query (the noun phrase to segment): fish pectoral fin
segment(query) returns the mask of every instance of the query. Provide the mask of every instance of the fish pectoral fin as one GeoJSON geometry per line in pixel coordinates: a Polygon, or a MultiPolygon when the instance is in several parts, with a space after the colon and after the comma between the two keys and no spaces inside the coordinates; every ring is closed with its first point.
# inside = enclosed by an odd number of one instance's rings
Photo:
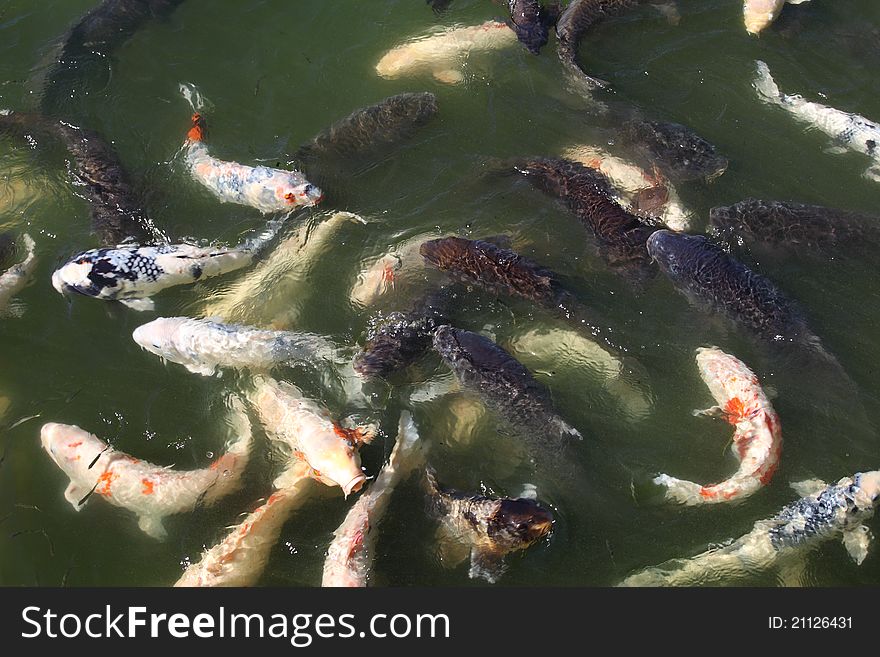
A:
{"type": "Polygon", "coordinates": [[[492,584],[496,583],[507,568],[503,560],[504,554],[497,550],[487,546],[474,546],[471,550],[470,554],[471,560],[470,564],[469,577],[473,579],[481,578],[492,584]]]}
{"type": "Polygon", "coordinates": [[[191,372],[197,374],[204,376],[214,376],[217,370],[216,368],[205,365],[189,364],[185,364],[186,369],[191,372]]]}
{"type": "Polygon", "coordinates": [[[119,300],[120,303],[133,310],[141,312],[155,311],[155,304],[151,298],[143,298],[141,299],[129,299],[119,300]]]}
{"type": "Polygon", "coordinates": [[[725,411],[720,406],[716,405],[702,410],[698,409],[692,410],[692,415],[696,417],[708,417],[718,419],[724,419],[727,417],[725,411]]]}
{"type": "Polygon", "coordinates": [[[866,525],[862,524],[855,528],[844,532],[842,538],[842,542],[846,550],[850,556],[857,565],[861,565],[868,553],[873,536],[870,530],[866,525]]]}
{"type": "Polygon", "coordinates": [[[441,522],[436,532],[435,541],[437,555],[443,567],[448,568],[453,568],[460,564],[467,559],[469,552],[468,546],[456,532],[444,522],[441,522]]]}
{"type": "Polygon", "coordinates": [[[163,540],[167,537],[167,533],[163,525],[161,516],[143,515],[139,517],[138,524],[139,528],[146,534],[152,538],[159,540],[163,540]]]}
{"type": "Polygon", "coordinates": [[[462,71],[455,69],[446,69],[444,70],[437,70],[433,71],[433,77],[439,82],[446,84],[460,84],[464,79],[464,75],[462,71]]]}
{"type": "Polygon", "coordinates": [[[848,149],[843,146],[839,144],[834,144],[824,149],[824,153],[832,155],[842,155],[847,153],[848,149]]]}
{"type": "Polygon", "coordinates": [[[880,166],[873,166],[867,169],[863,175],[866,179],[871,181],[880,183],[880,166]]]}
{"type": "Polygon", "coordinates": [[[80,502],[86,496],[87,490],[80,487],[71,481],[64,492],[64,497],[73,507],[77,511],[79,511],[81,507],[80,502]]]}
{"type": "Polygon", "coordinates": [[[824,481],[817,479],[809,479],[803,481],[790,483],[790,486],[797,494],[803,497],[809,497],[815,495],[825,489],[827,485],[824,481]]]}

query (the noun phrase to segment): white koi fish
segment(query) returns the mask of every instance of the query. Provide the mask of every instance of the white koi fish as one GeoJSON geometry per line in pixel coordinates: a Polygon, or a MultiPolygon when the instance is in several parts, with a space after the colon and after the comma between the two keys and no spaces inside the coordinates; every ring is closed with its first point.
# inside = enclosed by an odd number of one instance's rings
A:
{"type": "Polygon", "coordinates": [[[207,317],[214,317],[227,321],[283,329],[293,325],[298,317],[300,307],[297,303],[311,287],[308,274],[325,253],[335,233],[347,222],[367,223],[360,216],[347,212],[336,212],[329,218],[313,227],[304,224],[286,238],[244,278],[238,281],[225,290],[208,299],[200,313],[207,317]]]}
{"type": "Polygon", "coordinates": [[[658,219],[671,229],[682,232],[691,230],[693,214],[684,207],[673,185],[656,169],[652,172],[646,171],[633,163],[612,155],[600,148],[589,145],[571,147],[563,152],[563,157],[583,164],[602,173],[612,184],[618,194],[615,199],[620,204],[641,216],[658,219]]]}
{"type": "Polygon", "coordinates": [[[880,471],[871,471],[844,478],[831,486],[816,480],[794,485],[795,490],[804,497],[786,506],[774,517],[756,522],[752,531],[727,546],[708,551],[689,559],[676,559],[635,573],[621,582],[619,586],[688,586],[727,583],[732,579],[757,573],[794,558],[826,541],[840,537],[846,550],[858,565],[867,557],[872,535],[865,523],[872,517],[880,497],[880,471]]]}
{"type": "Polygon", "coordinates": [[[428,73],[441,82],[448,84],[460,83],[464,78],[462,66],[471,53],[495,50],[511,47],[517,44],[517,36],[504,22],[488,21],[480,25],[451,27],[407,42],[393,49],[384,55],[375,67],[379,76],[387,78],[398,78],[403,76],[428,73]]]}
{"type": "MultiPolygon", "coordinates": [[[[257,412],[269,437],[286,445],[294,456],[310,465],[314,478],[329,486],[340,486],[346,496],[361,489],[367,478],[360,466],[359,446],[371,442],[376,432],[375,425],[363,425],[348,429],[332,419],[329,411],[315,402],[304,397],[299,389],[290,384],[273,380],[267,377],[259,376],[254,378],[254,387],[248,397],[257,412]]],[[[283,476],[275,481],[275,487],[280,489],[286,487],[283,476]]]]}
{"type": "Polygon", "coordinates": [[[423,462],[423,445],[420,441],[416,427],[409,412],[403,411],[400,416],[398,437],[389,459],[367,491],[363,493],[351,508],[343,522],[334,533],[334,538],[329,547],[324,565],[322,587],[365,587],[368,583],[378,531],[378,526],[384,515],[395,486],[423,462]]]}
{"type": "Polygon", "coordinates": [[[33,277],[37,262],[35,254],[35,244],[32,238],[27,234],[23,234],[22,239],[27,254],[23,261],[12,266],[0,275],[0,311],[5,310],[13,297],[26,287],[33,277]]]}
{"type": "Polygon", "coordinates": [[[810,0],[745,0],[743,7],[744,21],[746,29],[749,34],[757,34],[774,22],[780,14],[785,4],[800,4],[810,0]]]}
{"type": "Polygon", "coordinates": [[[238,525],[233,527],[225,539],[205,552],[199,562],[189,565],[179,580],[175,583],[174,587],[238,587],[254,585],[262,574],[272,549],[276,544],[284,525],[295,511],[307,500],[315,482],[310,475],[310,469],[305,463],[296,463],[286,477],[286,487],[273,493],[266,502],[251,513],[238,525]]]}
{"type": "Polygon", "coordinates": [[[107,301],[118,301],[136,310],[151,310],[155,307],[151,296],[166,288],[193,283],[200,280],[221,275],[250,265],[258,252],[277,232],[282,222],[271,223],[268,229],[262,234],[235,247],[201,247],[189,244],[167,244],[152,246],[125,245],[94,249],[80,253],[52,274],[52,285],[59,293],[72,292],[107,301]]]}
{"type": "Polygon", "coordinates": [[[698,349],[696,359],[702,378],[719,405],[697,414],[720,415],[735,427],[732,449],[740,463],[738,471],[727,480],[710,486],[705,486],[661,474],[653,482],[665,487],[667,499],[686,505],[710,504],[744,499],[759,490],[769,482],[777,469],[782,449],[781,424],[776,413],[753,372],[739,360],[715,347],[698,349]]]}
{"type": "Polygon", "coordinates": [[[299,171],[275,169],[263,166],[253,167],[233,162],[222,161],[211,156],[204,142],[205,130],[203,117],[198,113],[192,115],[193,124],[188,134],[184,149],[186,162],[194,178],[213,193],[221,201],[254,207],[264,213],[285,212],[298,207],[309,207],[318,204],[323,198],[323,193],[318,187],[312,184],[299,171]]]}
{"type": "Polygon", "coordinates": [[[266,370],[283,363],[313,364],[316,359],[332,360],[336,347],[324,337],[314,334],[256,329],[251,327],[221,323],[212,319],[194,319],[183,317],[160,318],[136,328],[131,335],[139,346],[163,359],[183,365],[190,372],[207,376],[213,376],[220,367],[259,369],[266,370]]]}
{"type": "Polygon", "coordinates": [[[399,254],[390,252],[377,259],[371,266],[363,270],[358,276],[357,280],[350,293],[350,299],[352,304],[362,307],[367,307],[371,305],[380,297],[394,287],[397,274],[403,266],[403,260],[399,254]]]}
{"type": "Polygon", "coordinates": [[[191,511],[198,505],[210,506],[239,487],[241,476],[248,461],[251,442],[250,424],[240,402],[236,399],[230,421],[236,436],[226,453],[205,469],[180,471],[139,460],[127,454],[115,450],[94,435],[72,425],[47,423],[41,429],[41,444],[52,459],[71,480],[63,495],[77,512],[92,492],[114,505],[130,510],[138,516],[140,529],[153,538],[163,539],[166,535],[162,520],[167,516],[191,511]]]}
{"type": "Polygon", "coordinates": [[[845,112],[806,100],[801,95],[789,95],[782,93],[771,75],[768,67],[763,61],[756,61],[757,73],[754,85],[762,101],[779,106],[789,113],[797,120],[832,137],[834,144],[830,151],[834,153],[843,153],[849,150],[867,154],[874,162],[864,174],[866,178],[875,182],[880,182],[880,125],[860,115],[845,112]]]}

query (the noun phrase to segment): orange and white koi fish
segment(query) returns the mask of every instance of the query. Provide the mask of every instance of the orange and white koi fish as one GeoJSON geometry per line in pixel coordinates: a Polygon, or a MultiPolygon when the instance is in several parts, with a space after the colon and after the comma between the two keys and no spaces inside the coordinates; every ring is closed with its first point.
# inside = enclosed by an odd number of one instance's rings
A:
{"type": "Polygon", "coordinates": [[[297,462],[286,475],[286,487],[272,494],[265,503],[252,512],[238,525],[233,527],[225,539],[205,552],[200,561],[189,566],[174,586],[179,587],[237,587],[254,585],[262,574],[272,549],[278,541],[282,528],[292,514],[307,500],[315,482],[310,475],[311,469],[303,462],[297,462]]]}
{"type": "Polygon", "coordinates": [[[28,234],[24,234],[22,238],[27,254],[23,261],[19,262],[0,274],[0,311],[4,310],[12,298],[28,285],[31,280],[35,270],[37,261],[35,254],[35,244],[33,240],[28,234]]]}
{"type": "Polygon", "coordinates": [[[363,270],[358,276],[357,281],[351,290],[350,297],[352,304],[362,307],[370,306],[381,296],[394,287],[398,271],[402,268],[403,260],[399,254],[390,252],[377,259],[371,266],[363,270]]]}
{"type": "Polygon", "coordinates": [[[753,494],[769,482],[777,469],[782,449],[781,424],[776,413],[753,372],[739,360],[715,347],[697,349],[696,359],[702,377],[719,405],[696,414],[720,415],[735,427],[732,449],[740,462],[739,470],[730,478],[717,484],[706,486],[678,479],[662,474],[654,479],[654,483],[666,487],[666,499],[688,505],[717,503],[743,499],[753,494]]]}
{"type": "MultiPolygon", "coordinates": [[[[317,403],[304,397],[299,389],[288,383],[276,381],[267,377],[259,376],[254,378],[254,387],[248,396],[271,439],[284,443],[295,457],[306,462],[312,469],[312,476],[329,486],[340,486],[346,496],[361,489],[367,478],[361,468],[358,450],[362,444],[371,442],[376,432],[375,425],[364,425],[348,428],[333,420],[329,411],[317,403]]],[[[284,475],[275,481],[275,487],[280,489],[285,487],[284,475]]]]}
{"type": "Polygon", "coordinates": [[[334,538],[329,547],[323,570],[322,587],[365,587],[369,579],[379,525],[390,501],[391,496],[397,484],[415,469],[421,466],[423,459],[423,446],[410,413],[405,411],[401,413],[397,441],[388,461],[369,488],[350,509],[344,521],[334,533],[334,538]]]}
{"type": "Polygon", "coordinates": [[[480,25],[451,27],[407,42],[393,49],[384,55],[375,67],[379,75],[386,78],[397,78],[407,75],[430,73],[438,81],[449,84],[456,84],[462,82],[464,78],[461,68],[471,53],[496,50],[514,46],[517,42],[517,36],[504,22],[488,21],[480,25]]]}
{"type": "Polygon", "coordinates": [[[114,450],[105,442],[76,426],[53,423],[44,424],[41,431],[41,445],[71,480],[63,495],[77,512],[92,492],[114,505],[130,510],[138,516],[140,529],[153,538],[163,539],[166,535],[162,520],[167,516],[191,511],[198,505],[210,506],[239,487],[241,476],[248,462],[251,439],[250,423],[240,402],[235,400],[229,424],[237,436],[226,453],[206,468],[189,471],[180,471],[139,460],[127,454],[114,450]]]}
{"type": "Polygon", "coordinates": [[[192,126],[188,133],[184,149],[186,162],[196,180],[209,189],[221,201],[254,207],[265,213],[288,211],[298,207],[314,206],[323,199],[323,193],[317,186],[312,184],[299,171],[275,169],[263,166],[252,167],[234,162],[222,161],[211,156],[204,142],[205,132],[204,118],[198,113],[192,115],[192,126]]]}

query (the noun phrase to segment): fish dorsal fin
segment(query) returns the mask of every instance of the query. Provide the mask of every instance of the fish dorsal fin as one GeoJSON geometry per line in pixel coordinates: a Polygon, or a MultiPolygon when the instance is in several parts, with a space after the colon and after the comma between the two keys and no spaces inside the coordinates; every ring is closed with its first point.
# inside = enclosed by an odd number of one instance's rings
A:
{"type": "Polygon", "coordinates": [[[873,536],[869,528],[866,525],[862,524],[854,528],[844,532],[842,538],[842,542],[849,555],[857,565],[861,564],[867,556],[873,536]]]}
{"type": "Polygon", "coordinates": [[[817,479],[810,479],[799,482],[790,483],[791,488],[799,495],[803,497],[809,497],[817,494],[827,487],[827,485],[824,481],[817,479]]]}
{"type": "Polygon", "coordinates": [[[484,545],[476,545],[471,548],[470,557],[471,559],[470,563],[469,578],[474,579],[481,578],[492,584],[496,583],[506,569],[503,559],[504,554],[495,549],[490,546],[484,545]]]}

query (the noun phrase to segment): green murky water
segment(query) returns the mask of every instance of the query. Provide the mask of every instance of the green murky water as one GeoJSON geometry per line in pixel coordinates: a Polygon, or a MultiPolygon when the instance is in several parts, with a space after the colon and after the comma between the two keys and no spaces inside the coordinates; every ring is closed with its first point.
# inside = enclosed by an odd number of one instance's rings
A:
{"type": "MultiPolygon", "coordinates": [[[[608,134],[581,98],[568,92],[552,44],[537,58],[518,48],[469,59],[464,84],[447,87],[426,76],[383,81],[372,68],[386,50],[439,22],[471,24],[499,15],[500,8],[486,1],[459,0],[439,19],[419,0],[376,1],[186,0],[167,20],[149,22],[118,49],[87,85],[88,94],[64,104],[69,120],[110,138],[142,190],[150,216],[169,234],[232,243],[266,221],[256,211],[217,203],[170,163],[182,141],[189,113],[176,85],[193,81],[213,103],[211,147],[220,158],[281,163],[297,146],[336,119],[397,92],[429,90],[438,95],[439,117],[399,148],[326,184],[333,201],[295,219],[290,229],[340,209],[357,212],[369,223],[344,225],[291,301],[302,307],[298,326],[350,345],[360,341],[371,313],[403,306],[423,290],[417,277],[367,311],[351,307],[347,293],[363,263],[410,238],[426,234],[511,235],[517,248],[564,275],[585,300],[606,312],[630,345],[643,375],[625,390],[606,390],[576,352],[561,360],[533,357],[526,362],[550,388],[560,413],[588,438],[575,452],[582,475],[573,485],[557,486],[550,473],[535,474],[523,460],[516,439],[499,435],[492,417],[472,421],[475,405],[461,394],[409,405],[407,396],[417,385],[447,376],[437,359],[429,358],[365,403],[347,403],[337,391],[323,390],[299,370],[278,371],[342,416],[355,412],[380,420],[385,434],[362,454],[369,475],[376,472],[392,445],[399,410],[410,405],[443,481],[460,488],[516,495],[527,481],[555,508],[558,522],[551,540],[511,559],[503,584],[611,585],[636,568],[699,551],[740,535],[796,497],[787,484],[813,476],[831,481],[880,464],[877,328],[877,263],[840,254],[830,261],[740,254],[802,304],[813,327],[855,381],[860,395],[842,399],[820,376],[796,375],[743,334],[690,308],[661,276],[638,293],[602,265],[573,216],[525,184],[479,177],[486,157],[559,153],[569,145],[607,142],[608,134]],[[661,471],[703,482],[717,481],[736,467],[726,447],[730,428],[689,414],[711,402],[693,364],[693,348],[712,342],[740,357],[775,389],[786,442],[783,461],[771,485],[742,504],[723,508],[681,509],[634,499],[652,474],[661,471]]],[[[8,400],[3,425],[38,415],[0,434],[0,584],[167,585],[269,491],[274,460],[261,433],[242,491],[213,508],[170,519],[165,543],[145,537],[127,512],[93,499],[77,514],[61,496],[67,480],[39,447],[39,428],[46,420],[78,424],[144,460],[186,468],[204,467],[224,443],[223,398],[243,382],[230,372],[219,378],[202,378],[141,351],[130,338],[131,330],[154,316],[79,297],[69,304],[49,286],[50,273],[72,253],[93,246],[88,208],[70,190],[61,149],[0,141],[0,227],[33,235],[40,262],[35,282],[18,296],[15,316],[0,318],[0,395],[8,400]]],[[[606,23],[581,44],[581,61],[590,73],[614,82],[616,101],[635,104],[653,117],[687,124],[718,146],[732,161],[726,174],[710,185],[679,185],[679,192],[704,229],[708,208],[750,196],[795,200],[877,213],[880,186],[862,179],[865,158],[824,153],[829,141],[757,101],[750,85],[755,59],[765,60],[782,88],[876,120],[880,115],[880,9],[873,0],[822,1],[787,8],[783,21],[757,39],[745,35],[739,0],[679,0],[681,23],[673,26],[648,7],[606,23]]],[[[89,0],[0,2],[0,106],[26,111],[37,106],[39,74],[56,39],[96,2],[89,0]]],[[[442,568],[432,522],[426,518],[417,483],[411,479],[393,500],[378,545],[373,581],[386,585],[458,585],[471,583],[464,567],[442,568]]],[[[270,585],[319,585],[324,552],[348,505],[341,497],[318,497],[287,524],[260,583],[270,585]]],[[[825,544],[784,577],[773,570],[736,583],[833,585],[880,584],[880,560],[875,553],[857,568],[839,544],[825,544]]],[[[553,318],[524,304],[498,301],[474,291],[457,312],[459,326],[489,332],[508,348],[530,331],[561,328],[553,318]]],[[[199,300],[235,282],[235,274],[192,287],[169,290],[157,297],[157,315],[194,313],[199,300]]]]}

